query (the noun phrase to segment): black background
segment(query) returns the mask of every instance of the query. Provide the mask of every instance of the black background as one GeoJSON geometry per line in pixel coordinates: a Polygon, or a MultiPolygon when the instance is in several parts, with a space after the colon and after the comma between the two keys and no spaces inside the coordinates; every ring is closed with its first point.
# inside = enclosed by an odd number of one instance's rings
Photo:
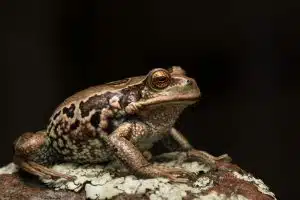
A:
{"type": "Polygon", "coordinates": [[[0,164],[4,165],[11,161],[12,155],[11,145],[14,139],[23,132],[40,130],[45,127],[54,108],[65,98],[77,91],[89,86],[132,76],[145,74],[154,67],[168,67],[174,65],[181,65],[188,74],[196,79],[203,95],[201,101],[184,112],[177,126],[190,140],[194,146],[216,155],[226,152],[233,157],[234,162],[263,180],[276,194],[279,199],[291,199],[293,192],[297,187],[299,152],[299,80],[300,26],[298,13],[300,8],[296,3],[264,1],[134,1],[74,1],[28,0],[26,1],[2,1],[1,10],[1,73],[1,134],[0,145],[1,151],[0,164]]]}

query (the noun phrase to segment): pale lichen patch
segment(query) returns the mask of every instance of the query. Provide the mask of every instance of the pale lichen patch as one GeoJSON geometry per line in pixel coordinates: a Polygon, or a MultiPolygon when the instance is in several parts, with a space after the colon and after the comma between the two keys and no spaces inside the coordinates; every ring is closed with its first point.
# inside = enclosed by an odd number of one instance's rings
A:
{"type": "Polygon", "coordinates": [[[122,183],[124,182],[124,178],[122,176],[121,178],[117,178],[110,181],[103,185],[96,185],[86,184],[85,189],[86,193],[86,197],[89,199],[109,199],[119,194],[124,193],[124,191],[117,188],[117,185],[122,183]]]}
{"type": "Polygon", "coordinates": [[[118,185],[117,188],[123,191],[128,194],[135,194],[138,188],[141,184],[141,180],[139,180],[134,176],[127,176],[124,181],[123,184],[118,185]]]}
{"type": "Polygon", "coordinates": [[[147,192],[147,190],[149,191],[153,191],[157,189],[159,187],[159,183],[162,182],[168,182],[168,180],[166,179],[160,178],[156,178],[158,179],[147,179],[143,180],[138,188],[136,193],[139,194],[143,194],[147,192]]]}
{"type": "Polygon", "coordinates": [[[102,178],[92,179],[91,181],[91,185],[103,185],[109,181],[110,181],[114,178],[109,174],[111,173],[105,173],[100,177],[102,178]]]}
{"type": "Polygon", "coordinates": [[[19,167],[13,163],[11,163],[1,168],[0,169],[0,174],[12,174],[18,171],[19,169],[19,167]]]}
{"type": "Polygon", "coordinates": [[[182,168],[183,168],[188,171],[191,172],[196,173],[203,172],[205,173],[209,171],[210,169],[209,167],[203,164],[201,164],[198,162],[193,162],[189,163],[184,163],[182,164],[182,168]]]}
{"type": "Polygon", "coordinates": [[[199,178],[193,183],[193,186],[198,188],[202,191],[210,189],[212,186],[213,188],[213,181],[209,178],[205,176],[203,176],[199,178]]]}
{"type": "Polygon", "coordinates": [[[94,182],[101,180],[102,182],[108,178],[101,179],[102,175],[106,176],[105,175],[105,173],[103,169],[103,166],[97,165],[92,166],[90,165],[84,165],[80,166],[69,163],[63,163],[65,164],[53,165],[52,169],[61,173],[71,175],[69,176],[74,176],[77,178],[73,181],[67,181],[64,179],[53,180],[51,179],[41,179],[42,181],[50,187],[54,188],[55,190],[59,190],[64,189],[71,190],[77,192],[82,189],[85,183],[89,181],[94,182]]]}

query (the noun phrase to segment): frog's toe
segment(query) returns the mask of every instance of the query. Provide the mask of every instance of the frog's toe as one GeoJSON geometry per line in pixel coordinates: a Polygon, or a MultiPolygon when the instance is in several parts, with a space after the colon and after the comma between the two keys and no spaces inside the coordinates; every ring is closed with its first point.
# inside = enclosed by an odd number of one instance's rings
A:
{"type": "Polygon", "coordinates": [[[191,180],[196,180],[197,177],[196,174],[184,171],[184,170],[179,171],[181,172],[166,172],[165,174],[168,179],[170,179],[170,181],[175,182],[185,183],[191,180]]]}
{"type": "Polygon", "coordinates": [[[170,178],[171,181],[177,183],[185,183],[189,182],[189,179],[187,178],[170,178]]]}
{"type": "Polygon", "coordinates": [[[38,164],[34,162],[29,161],[28,163],[35,169],[39,171],[45,175],[46,177],[50,177],[52,179],[58,179],[62,178],[68,180],[68,181],[72,181],[76,179],[76,177],[60,173],[56,171],[42,165],[38,164]]]}
{"type": "Polygon", "coordinates": [[[232,159],[228,154],[224,154],[222,155],[217,157],[216,159],[217,161],[230,162],[232,161],[232,159]]]}
{"type": "Polygon", "coordinates": [[[57,172],[51,169],[34,162],[30,161],[26,161],[15,157],[14,160],[15,164],[17,164],[20,168],[29,173],[44,179],[57,179],[61,178],[65,179],[69,181],[72,181],[76,179],[76,177],[71,176],[57,172]]]}
{"type": "Polygon", "coordinates": [[[41,177],[46,179],[50,179],[52,177],[38,170],[33,167],[28,163],[21,160],[15,158],[14,161],[14,163],[18,165],[21,169],[27,172],[36,176],[41,177]]]}
{"type": "Polygon", "coordinates": [[[172,181],[179,182],[177,181],[182,182],[181,180],[185,180],[185,179],[189,180],[193,180],[197,178],[197,175],[195,173],[189,172],[185,170],[180,168],[162,167],[161,166],[161,171],[172,181]]]}

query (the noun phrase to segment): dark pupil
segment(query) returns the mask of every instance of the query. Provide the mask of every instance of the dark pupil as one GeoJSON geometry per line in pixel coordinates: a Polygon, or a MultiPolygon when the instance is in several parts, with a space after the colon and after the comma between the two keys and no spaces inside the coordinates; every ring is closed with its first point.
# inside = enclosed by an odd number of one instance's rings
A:
{"type": "Polygon", "coordinates": [[[163,82],[166,81],[166,77],[164,76],[159,76],[161,77],[157,77],[157,81],[159,82],[163,82]]]}

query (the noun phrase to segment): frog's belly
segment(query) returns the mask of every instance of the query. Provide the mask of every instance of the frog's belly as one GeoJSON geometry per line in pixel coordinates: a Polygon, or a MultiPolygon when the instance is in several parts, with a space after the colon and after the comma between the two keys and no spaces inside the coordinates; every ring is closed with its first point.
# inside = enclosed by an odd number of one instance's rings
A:
{"type": "Polygon", "coordinates": [[[76,143],[71,143],[67,145],[66,144],[63,148],[58,146],[54,145],[54,148],[62,155],[62,159],[66,162],[83,163],[99,163],[108,161],[112,158],[111,154],[104,145],[102,141],[98,139],[88,139],[90,140],[82,141],[76,141],[76,143]]]}

